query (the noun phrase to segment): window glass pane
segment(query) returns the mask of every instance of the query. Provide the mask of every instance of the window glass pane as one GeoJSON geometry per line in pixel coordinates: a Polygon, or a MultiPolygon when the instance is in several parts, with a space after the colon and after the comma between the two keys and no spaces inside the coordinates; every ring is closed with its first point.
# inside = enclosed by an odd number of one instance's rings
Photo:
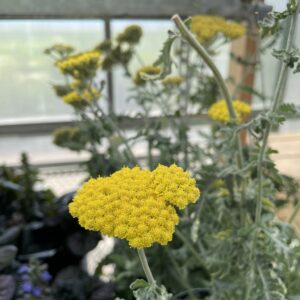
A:
{"type": "MultiPolygon", "coordinates": [[[[272,55],[272,49],[268,49],[261,57],[262,63],[262,72],[261,70],[257,72],[255,82],[255,86],[256,90],[264,94],[270,99],[272,98],[277,82],[279,71],[280,64],[278,60],[272,55]]],[[[296,106],[300,106],[300,84],[299,86],[300,78],[300,73],[293,74],[291,70],[289,72],[287,84],[283,101],[287,103],[292,103],[296,105],[296,106]]],[[[280,132],[299,131],[300,125],[300,119],[294,119],[292,120],[288,120],[281,126],[279,128],[280,132]]],[[[260,109],[264,108],[264,106],[261,101],[261,100],[254,96],[253,103],[254,109],[260,109]]],[[[300,23],[297,24],[295,45],[298,49],[300,47],[300,23]]],[[[281,40],[279,40],[274,47],[276,49],[282,49],[283,45],[281,40]]],[[[270,101],[267,101],[266,107],[270,106],[270,101]]]]}
{"type": "MultiPolygon", "coordinates": [[[[158,57],[164,42],[167,38],[167,31],[174,28],[172,22],[168,20],[115,20],[111,21],[112,33],[114,37],[119,33],[123,31],[126,26],[134,24],[142,26],[143,32],[143,36],[140,43],[137,48],[140,59],[134,58],[130,66],[130,70],[133,76],[136,70],[143,65],[151,65],[158,57]]],[[[129,91],[133,86],[132,79],[124,76],[124,70],[121,68],[115,68],[113,73],[114,83],[114,101],[115,111],[120,114],[129,114],[137,111],[137,105],[132,101],[127,101],[130,92],[129,91]]],[[[215,56],[215,60],[219,67],[222,73],[225,77],[228,75],[230,44],[226,44],[218,49],[218,55],[215,56]]],[[[200,59],[195,54],[192,58],[200,59]]]]}
{"type": "Polygon", "coordinates": [[[44,49],[51,46],[56,43],[65,43],[74,46],[76,50],[81,51],[88,50],[93,47],[104,38],[104,29],[102,21],[94,20],[30,20],[6,21],[0,21],[0,34],[1,38],[0,49],[1,75],[0,88],[1,92],[0,111],[0,120],[15,118],[19,118],[46,117],[68,115],[72,114],[72,109],[63,103],[54,93],[51,87],[51,83],[62,83],[63,78],[53,65],[53,60],[48,56],[43,53],[44,49]]]}
{"type": "Polygon", "coordinates": [[[20,161],[20,156],[22,152],[26,152],[28,154],[30,161],[35,164],[41,164],[54,162],[57,163],[62,162],[66,163],[76,161],[79,159],[86,158],[86,155],[83,153],[80,154],[64,149],[58,147],[52,143],[52,136],[45,134],[40,134],[38,135],[25,135],[3,136],[0,137],[0,164],[18,165],[20,161]]]}
{"type": "MultiPolygon", "coordinates": [[[[135,57],[130,66],[130,70],[134,75],[136,70],[142,66],[141,62],[146,65],[150,65],[158,58],[160,49],[162,48],[163,43],[167,37],[167,32],[172,26],[171,21],[159,20],[114,20],[111,22],[112,34],[114,37],[119,33],[123,31],[126,26],[134,24],[141,26],[143,30],[143,35],[139,44],[136,49],[141,61],[140,61],[135,57]]],[[[114,86],[114,105],[116,113],[128,114],[134,110],[136,111],[137,107],[133,101],[128,102],[127,99],[129,95],[129,89],[133,86],[131,78],[124,76],[124,69],[116,67],[113,72],[114,86]]]]}

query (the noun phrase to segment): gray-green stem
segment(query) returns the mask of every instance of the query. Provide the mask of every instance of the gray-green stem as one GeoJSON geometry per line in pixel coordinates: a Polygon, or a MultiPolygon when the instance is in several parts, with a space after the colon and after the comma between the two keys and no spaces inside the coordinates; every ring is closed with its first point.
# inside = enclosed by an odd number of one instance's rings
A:
{"type": "MultiPolygon", "coordinates": [[[[204,47],[199,43],[195,37],[189,30],[181,19],[178,15],[174,15],[172,18],[177,28],[183,37],[200,56],[212,72],[222,93],[226,103],[229,113],[230,119],[235,120],[237,119],[236,113],[234,109],[232,99],[229,92],[225,82],[220,72],[212,60],[210,56],[204,47]]],[[[243,165],[243,155],[241,143],[239,136],[237,136],[236,144],[238,149],[237,162],[240,169],[243,165]]]]}
{"type": "Polygon", "coordinates": [[[143,269],[147,279],[148,283],[152,285],[156,285],[156,284],[155,280],[153,276],[150,268],[145,254],[144,249],[139,249],[137,250],[138,252],[139,258],[141,262],[143,269]]]}
{"type": "MultiPolygon", "coordinates": [[[[259,153],[257,165],[257,174],[258,186],[256,203],[256,207],[255,224],[259,225],[261,221],[261,217],[262,205],[261,201],[262,195],[262,167],[267,145],[268,139],[272,126],[269,122],[266,127],[265,131],[263,135],[262,145],[259,153]]],[[[270,113],[275,113],[280,103],[280,99],[282,95],[282,91],[284,88],[283,84],[287,82],[285,79],[287,75],[288,71],[288,65],[281,61],[281,66],[278,79],[276,88],[274,94],[274,99],[271,105],[270,113]]],[[[297,10],[293,15],[292,14],[290,25],[288,32],[287,44],[285,50],[288,52],[292,48],[295,31],[297,21],[297,17],[299,12],[299,4],[297,10]]]]}
{"type": "MultiPolygon", "coordinates": [[[[269,135],[272,128],[272,126],[269,122],[266,127],[265,131],[263,135],[262,145],[258,156],[257,167],[257,180],[258,184],[257,189],[256,208],[255,217],[255,226],[256,226],[253,237],[252,246],[250,251],[250,255],[251,267],[250,273],[252,276],[250,276],[249,283],[247,287],[245,300],[251,299],[250,297],[253,285],[253,276],[255,268],[256,264],[255,257],[256,241],[259,228],[261,223],[262,203],[261,199],[262,197],[262,186],[263,164],[269,135]]],[[[276,88],[274,94],[274,99],[271,105],[270,113],[275,113],[280,103],[280,99],[282,95],[283,84],[286,84],[285,78],[286,78],[288,71],[288,65],[281,61],[281,66],[278,79],[276,88]]],[[[299,4],[297,10],[291,17],[291,21],[289,24],[287,42],[285,50],[288,51],[291,49],[293,42],[299,9],[299,4]]]]}
{"type": "MultiPolygon", "coordinates": [[[[236,121],[237,119],[236,113],[233,106],[233,102],[225,82],[220,72],[212,60],[210,56],[204,47],[199,43],[195,37],[189,30],[181,19],[178,15],[174,15],[172,18],[177,28],[183,37],[199,55],[210,69],[211,70],[225,100],[228,109],[229,115],[231,120],[236,121]]],[[[238,152],[236,157],[238,166],[241,170],[244,162],[243,155],[242,146],[241,142],[240,135],[237,134],[235,144],[236,142],[238,152]]],[[[241,189],[241,207],[242,205],[241,214],[242,221],[245,217],[244,207],[245,205],[245,187],[243,182],[240,187],[241,189]]]]}
{"type": "Polygon", "coordinates": [[[202,266],[204,266],[204,263],[202,259],[196,250],[191,243],[179,230],[180,229],[176,229],[175,233],[178,238],[182,241],[189,250],[194,257],[200,264],[202,266]]]}
{"type": "Polygon", "coordinates": [[[220,72],[210,57],[210,56],[203,46],[199,43],[195,37],[189,30],[181,19],[178,15],[174,15],[172,18],[177,28],[180,32],[182,36],[196,51],[201,57],[207,65],[211,70],[218,84],[226,102],[228,108],[229,114],[231,119],[235,120],[237,116],[235,112],[230,94],[228,90],[225,82],[220,72]]]}
{"type": "Polygon", "coordinates": [[[298,202],[294,208],[294,209],[288,221],[289,224],[292,224],[294,221],[300,209],[300,201],[298,201],[298,202]]]}
{"type": "Polygon", "coordinates": [[[117,134],[122,141],[126,148],[127,152],[128,152],[133,163],[134,163],[137,165],[139,165],[137,160],[130,147],[126,139],[123,135],[119,127],[118,126],[111,117],[105,114],[101,107],[97,104],[97,110],[100,112],[102,117],[104,118],[109,122],[113,129],[117,134]]]}

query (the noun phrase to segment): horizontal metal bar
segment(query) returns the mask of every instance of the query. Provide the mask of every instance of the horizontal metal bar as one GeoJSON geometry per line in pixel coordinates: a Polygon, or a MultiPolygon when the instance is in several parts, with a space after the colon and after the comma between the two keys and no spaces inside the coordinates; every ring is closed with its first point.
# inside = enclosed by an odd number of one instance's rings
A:
{"type": "MultiPolygon", "coordinates": [[[[76,123],[76,121],[71,121],[69,117],[65,120],[46,121],[28,122],[16,122],[14,125],[11,120],[10,124],[0,123],[0,136],[17,135],[34,135],[49,134],[55,129],[65,126],[74,126],[76,123]]],[[[124,129],[132,129],[143,126],[146,121],[142,118],[138,118],[122,117],[119,121],[120,127],[124,129]]],[[[201,114],[196,115],[192,115],[187,118],[190,125],[191,124],[204,124],[209,122],[207,115],[201,114]]],[[[149,121],[155,121],[161,117],[152,117],[149,121]]]]}
{"type": "MultiPolygon", "coordinates": [[[[91,0],[87,1],[77,0],[7,0],[0,0],[0,19],[71,19],[128,18],[168,18],[177,13],[185,16],[208,13],[221,15],[234,18],[244,19],[249,17],[249,8],[254,14],[253,7],[248,5],[246,10],[245,5],[239,0],[162,0],[100,0],[91,0]]],[[[260,11],[271,6],[261,5],[254,11],[260,11]]]]}
{"type": "MultiPolygon", "coordinates": [[[[54,130],[61,127],[66,126],[72,126],[76,125],[76,121],[69,117],[64,118],[58,118],[45,120],[29,121],[18,121],[17,119],[14,121],[10,120],[9,124],[4,121],[0,122],[0,136],[23,135],[33,135],[50,134],[54,130]]],[[[119,117],[118,124],[119,122],[120,127],[126,130],[128,129],[132,129],[144,126],[145,120],[142,118],[119,117]]],[[[189,125],[195,125],[210,124],[210,118],[205,114],[194,114],[186,117],[187,121],[189,125]]],[[[286,117],[289,120],[293,120],[300,119],[300,113],[295,115],[286,117]]],[[[262,110],[254,110],[252,115],[255,116],[262,112],[262,110]]],[[[154,122],[161,117],[153,117],[149,120],[154,122]]],[[[168,118],[174,118],[176,117],[170,116],[168,118]]]]}

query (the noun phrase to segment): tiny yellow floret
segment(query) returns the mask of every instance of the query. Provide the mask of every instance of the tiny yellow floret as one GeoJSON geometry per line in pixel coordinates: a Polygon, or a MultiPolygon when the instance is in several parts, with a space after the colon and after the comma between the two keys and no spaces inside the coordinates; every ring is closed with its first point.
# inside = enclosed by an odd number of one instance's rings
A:
{"type": "MultiPolygon", "coordinates": [[[[224,99],[222,99],[211,106],[208,111],[208,114],[213,120],[218,121],[222,123],[228,123],[230,119],[229,113],[228,110],[226,103],[224,99]]],[[[250,105],[245,102],[238,100],[234,100],[233,102],[233,106],[237,116],[237,120],[240,124],[242,122],[244,118],[250,114],[252,110],[250,105]]]]}
{"type": "Polygon", "coordinates": [[[101,177],[87,181],[77,193],[72,201],[69,205],[69,210],[72,216],[78,219],[81,226],[89,230],[95,230],[107,235],[127,240],[130,246],[139,249],[149,247],[154,243],[165,245],[172,240],[172,237],[179,220],[175,207],[182,209],[186,207],[189,203],[195,203],[200,196],[200,192],[196,185],[195,179],[191,178],[189,174],[175,164],[168,167],[160,165],[153,171],[143,170],[138,167],[130,168],[125,167],[108,177],[101,177]]]}

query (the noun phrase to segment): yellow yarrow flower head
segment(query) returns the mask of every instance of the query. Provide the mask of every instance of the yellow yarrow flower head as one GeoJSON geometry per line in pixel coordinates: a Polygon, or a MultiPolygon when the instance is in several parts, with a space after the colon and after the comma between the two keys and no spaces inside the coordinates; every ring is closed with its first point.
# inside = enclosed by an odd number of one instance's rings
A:
{"type": "MultiPolygon", "coordinates": [[[[230,117],[226,103],[227,102],[223,99],[222,99],[211,106],[208,111],[208,114],[213,120],[218,121],[224,123],[228,123],[230,119],[230,117]]],[[[237,116],[237,120],[239,123],[242,122],[243,118],[250,114],[252,110],[250,105],[242,101],[238,100],[234,100],[233,102],[233,106],[237,116]]]]}
{"type": "Polygon", "coordinates": [[[67,104],[69,104],[75,107],[80,107],[85,106],[90,103],[97,100],[101,95],[101,92],[96,89],[94,87],[90,89],[85,89],[81,91],[73,91],[69,93],[62,97],[64,102],[67,104]]]}
{"type": "Polygon", "coordinates": [[[162,82],[161,83],[165,86],[176,86],[180,85],[183,81],[183,78],[180,76],[169,76],[160,81],[162,82]]]}
{"type": "Polygon", "coordinates": [[[231,39],[234,39],[242,36],[245,35],[246,31],[246,27],[241,24],[235,22],[229,21],[227,21],[226,24],[223,29],[223,34],[227,37],[231,39]]]}
{"type": "Polygon", "coordinates": [[[175,164],[169,167],[160,165],[153,171],[143,170],[138,167],[130,168],[125,167],[108,177],[101,177],[87,181],[77,193],[72,201],[69,205],[69,210],[72,216],[78,218],[80,225],[89,230],[99,231],[104,234],[127,240],[130,246],[139,249],[149,247],[154,243],[165,245],[172,240],[172,237],[179,220],[175,207],[182,209],[190,203],[195,203],[200,195],[200,192],[195,183],[195,179],[191,178],[189,174],[175,164]]]}
{"type": "Polygon", "coordinates": [[[119,43],[126,42],[130,44],[137,44],[142,36],[143,32],[141,27],[137,25],[131,25],[127,27],[126,27],[124,31],[117,36],[117,40],[119,43]]]}
{"type": "Polygon", "coordinates": [[[145,66],[137,70],[135,77],[134,76],[133,80],[136,85],[141,85],[145,84],[146,81],[143,78],[144,75],[152,76],[159,75],[161,71],[161,69],[159,66],[155,66],[151,65],[149,66],[145,66]]]}
{"type": "Polygon", "coordinates": [[[235,22],[226,20],[222,17],[217,16],[201,15],[196,16],[192,16],[191,29],[195,34],[200,42],[206,42],[210,40],[219,34],[223,34],[226,37],[232,39],[239,37],[245,34],[245,27],[242,25],[235,22]]]}
{"type": "Polygon", "coordinates": [[[100,59],[102,54],[98,51],[87,51],[89,52],[85,52],[70,56],[64,59],[60,60],[56,62],[56,65],[60,70],[63,74],[67,74],[73,76],[74,78],[78,78],[87,77],[94,75],[96,71],[100,66],[101,64],[100,59]]]}
{"type": "Polygon", "coordinates": [[[69,93],[62,97],[64,102],[67,104],[75,105],[80,104],[82,104],[83,101],[84,103],[84,101],[79,93],[75,91],[73,91],[69,93]]]}

